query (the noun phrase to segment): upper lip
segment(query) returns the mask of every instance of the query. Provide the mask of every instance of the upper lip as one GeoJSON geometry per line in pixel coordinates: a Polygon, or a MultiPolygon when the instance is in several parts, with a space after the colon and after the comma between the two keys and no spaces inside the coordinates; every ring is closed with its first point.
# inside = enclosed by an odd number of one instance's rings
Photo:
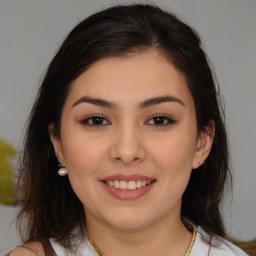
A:
{"type": "Polygon", "coordinates": [[[115,181],[113,180],[125,181],[129,182],[130,181],[135,181],[142,180],[149,181],[156,180],[155,178],[147,176],[136,174],[129,175],[121,174],[114,174],[116,175],[112,175],[102,178],[104,179],[100,179],[103,181],[115,181]]]}

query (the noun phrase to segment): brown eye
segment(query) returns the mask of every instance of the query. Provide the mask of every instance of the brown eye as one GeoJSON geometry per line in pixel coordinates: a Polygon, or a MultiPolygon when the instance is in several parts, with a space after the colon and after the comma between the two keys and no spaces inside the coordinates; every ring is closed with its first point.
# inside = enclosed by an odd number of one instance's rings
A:
{"type": "Polygon", "coordinates": [[[102,117],[92,117],[91,119],[91,123],[94,125],[99,125],[103,124],[104,120],[102,117]]]}
{"type": "Polygon", "coordinates": [[[147,123],[150,125],[161,126],[163,126],[175,123],[176,122],[172,119],[168,117],[164,116],[156,116],[154,117],[153,117],[150,119],[149,120],[147,123]]]}
{"type": "Polygon", "coordinates": [[[83,124],[90,126],[97,126],[108,125],[109,123],[104,117],[100,116],[92,116],[88,118],[87,118],[82,121],[83,124]]]}

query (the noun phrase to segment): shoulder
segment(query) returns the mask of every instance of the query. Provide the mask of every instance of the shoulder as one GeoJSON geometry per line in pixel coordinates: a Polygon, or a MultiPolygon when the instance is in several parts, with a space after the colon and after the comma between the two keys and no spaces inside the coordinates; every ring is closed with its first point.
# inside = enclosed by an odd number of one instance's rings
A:
{"type": "Polygon", "coordinates": [[[17,247],[12,251],[8,254],[6,255],[15,256],[45,256],[42,244],[39,242],[29,242],[31,243],[26,243],[17,247]]]}
{"type": "Polygon", "coordinates": [[[248,256],[246,253],[236,246],[230,242],[218,236],[215,236],[211,238],[201,227],[198,227],[198,231],[194,246],[191,252],[191,256],[207,256],[205,255],[214,256],[248,256]]]}
{"type": "MultiPolygon", "coordinates": [[[[86,237],[82,237],[84,238],[73,241],[75,250],[73,250],[69,251],[68,255],[72,256],[77,255],[78,255],[97,256],[98,254],[93,247],[89,241],[86,237]]],[[[50,238],[49,240],[53,249],[58,256],[63,255],[67,255],[67,251],[62,245],[53,238],[50,238]]],[[[48,256],[48,254],[46,255],[48,256]]]]}
{"type": "Polygon", "coordinates": [[[247,254],[242,250],[238,247],[230,242],[222,238],[218,237],[217,240],[217,246],[211,248],[213,256],[217,255],[220,256],[247,256],[247,254]],[[219,245],[218,243],[219,241],[219,245]]]}

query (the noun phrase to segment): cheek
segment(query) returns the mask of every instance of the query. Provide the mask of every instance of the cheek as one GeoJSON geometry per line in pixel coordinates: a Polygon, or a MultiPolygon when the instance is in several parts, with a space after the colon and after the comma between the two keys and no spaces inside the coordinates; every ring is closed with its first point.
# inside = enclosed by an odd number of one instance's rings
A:
{"type": "Polygon", "coordinates": [[[166,138],[166,137],[161,140],[158,140],[158,143],[152,143],[159,146],[151,147],[151,154],[155,161],[161,166],[165,169],[172,169],[178,171],[184,168],[191,168],[195,150],[195,140],[190,136],[186,136],[184,133],[180,135],[179,134],[175,134],[166,138]]]}
{"type": "Polygon", "coordinates": [[[162,182],[165,191],[169,191],[167,196],[173,199],[181,197],[188,183],[192,169],[192,166],[195,149],[195,144],[196,138],[189,133],[179,130],[179,131],[169,135],[155,143],[154,144],[159,146],[151,147],[151,157],[153,160],[154,164],[159,171],[160,178],[162,182]]]}
{"type": "Polygon", "coordinates": [[[63,146],[64,149],[63,154],[65,159],[68,172],[68,176],[72,187],[75,193],[83,204],[84,205],[91,205],[92,208],[94,203],[91,202],[97,201],[94,194],[90,191],[95,191],[98,183],[98,177],[102,168],[100,165],[103,161],[106,149],[104,145],[106,144],[91,138],[86,138],[78,136],[69,136],[69,138],[64,141],[63,146]]]}
{"type": "Polygon", "coordinates": [[[69,172],[72,176],[75,175],[81,177],[90,175],[94,174],[98,167],[105,153],[107,144],[102,139],[89,136],[84,133],[74,129],[72,133],[68,132],[69,136],[63,136],[65,139],[62,144],[63,144],[63,154],[65,161],[67,167],[69,172]]]}

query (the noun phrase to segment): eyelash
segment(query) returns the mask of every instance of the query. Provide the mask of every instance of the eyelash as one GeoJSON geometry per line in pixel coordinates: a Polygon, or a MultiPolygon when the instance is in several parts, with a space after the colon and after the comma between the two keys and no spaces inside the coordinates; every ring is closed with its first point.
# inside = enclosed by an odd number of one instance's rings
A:
{"type": "Polygon", "coordinates": [[[107,119],[100,115],[94,115],[92,116],[91,116],[81,121],[82,124],[93,127],[106,125],[110,124],[109,120],[108,122],[107,119]],[[104,121],[102,122],[107,121],[107,124],[98,124],[88,123],[91,121],[92,123],[94,118],[95,122],[97,118],[102,120],[104,121]]]}
{"type": "MultiPolygon", "coordinates": [[[[98,127],[106,125],[109,125],[110,123],[107,119],[100,115],[93,115],[81,121],[82,124],[93,127],[98,127]],[[93,119],[95,121],[97,121],[97,119],[99,119],[104,122],[108,122],[104,124],[104,123],[97,124],[93,123],[93,119]],[[92,123],[89,123],[90,122],[92,123]]],[[[153,116],[144,123],[149,123],[151,120],[156,121],[159,119],[162,121],[164,121],[164,123],[156,124],[150,124],[148,125],[153,125],[158,127],[161,126],[166,126],[171,124],[175,124],[176,122],[175,120],[171,119],[171,118],[164,115],[155,115],[157,116],[153,116]]]]}
{"type": "Polygon", "coordinates": [[[150,125],[159,126],[157,127],[161,126],[165,126],[169,125],[174,124],[177,122],[171,118],[164,115],[154,115],[156,116],[152,116],[146,123],[150,123],[148,122],[152,120],[157,121],[157,119],[161,119],[160,120],[165,122],[162,124],[152,124],[150,125]]]}

